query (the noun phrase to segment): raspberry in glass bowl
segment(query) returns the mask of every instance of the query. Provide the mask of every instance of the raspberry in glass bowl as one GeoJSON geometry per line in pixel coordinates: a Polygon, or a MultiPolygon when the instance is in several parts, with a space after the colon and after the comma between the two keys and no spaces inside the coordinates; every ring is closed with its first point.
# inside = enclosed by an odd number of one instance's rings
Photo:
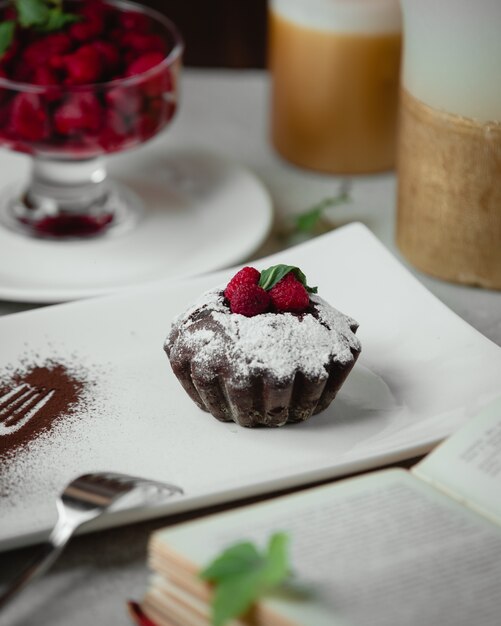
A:
{"type": "Polygon", "coordinates": [[[104,156],[138,147],[161,132],[171,121],[176,111],[183,42],[175,26],[158,12],[134,3],[111,0],[67,0],[60,6],[71,18],[63,27],[47,32],[37,27],[20,26],[15,2],[0,4],[0,20],[13,22],[13,37],[10,45],[0,58],[0,146],[31,155],[33,159],[32,178],[24,189],[2,190],[0,218],[8,228],[34,236],[55,238],[86,237],[123,229],[134,224],[140,212],[141,202],[130,190],[107,179],[104,156]]]}

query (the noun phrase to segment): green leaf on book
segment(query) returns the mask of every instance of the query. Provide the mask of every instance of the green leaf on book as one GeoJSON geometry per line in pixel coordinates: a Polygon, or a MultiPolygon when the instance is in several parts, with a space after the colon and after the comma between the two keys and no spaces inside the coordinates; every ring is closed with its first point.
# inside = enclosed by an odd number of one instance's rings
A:
{"type": "Polygon", "coordinates": [[[279,264],[266,269],[261,272],[261,276],[259,282],[259,286],[265,290],[269,290],[271,289],[290,272],[294,273],[299,282],[304,286],[309,293],[317,293],[317,287],[308,287],[306,277],[304,274],[298,267],[281,264],[279,264]]]}
{"type": "Polygon", "coordinates": [[[15,22],[10,20],[0,23],[0,57],[7,51],[11,44],[13,40],[15,29],[15,22]]]}
{"type": "Polygon", "coordinates": [[[290,574],[288,551],[289,536],[282,532],[273,534],[269,540],[267,552],[267,562],[266,567],[263,571],[263,577],[265,581],[270,587],[278,585],[286,579],[290,574]]]}
{"type": "Polygon", "coordinates": [[[229,577],[239,574],[247,572],[259,566],[262,562],[262,557],[255,546],[249,542],[244,542],[235,545],[227,549],[208,566],[201,573],[202,578],[215,582],[221,581],[229,577]]]}
{"type": "Polygon", "coordinates": [[[262,553],[250,542],[243,542],[230,547],[205,568],[200,574],[201,578],[215,584],[215,588],[212,605],[213,615],[213,626],[223,626],[231,619],[244,615],[256,600],[287,579],[290,573],[288,554],[288,535],[282,532],[273,534],[270,539],[266,551],[262,553]]]}

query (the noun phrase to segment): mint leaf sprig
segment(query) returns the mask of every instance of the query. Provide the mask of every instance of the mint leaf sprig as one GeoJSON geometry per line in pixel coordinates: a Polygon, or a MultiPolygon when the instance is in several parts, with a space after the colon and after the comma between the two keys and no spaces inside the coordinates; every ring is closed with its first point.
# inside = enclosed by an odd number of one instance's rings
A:
{"type": "Polygon", "coordinates": [[[302,243],[314,237],[328,232],[336,227],[330,219],[326,219],[326,215],[330,209],[351,202],[349,181],[343,181],[337,194],[332,196],[326,197],[311,206],[299,214],[284,220],[278,224],[275,233],[281,249],[302,243]]]}
{"type": "Polygon", "coordinates": [[[291,266],[283,264],[279,264],[266,269],[262,271],[258,285],[267,291],[271,289],[290,272],[294,274],[299,282],[304,286],[308,293],[317,293],[318,289],[317,287],[309,287],[307,284],[307,280],[305,274],[296,266],[291,266]]]}
{"type": "Polygon", "coordinates": [[[80,16],[68,12],[64,12],[62,0],[14,0],[14,5],[16,9],[20,26],[24,28],[34,27],[38,30],[45,32],[50,32],[61,29],[66,25],[79,20],[80,16]]]}
{"type": "Polygon", "coordinates": [[[8,20],[0,23],[0,56],[2,56],[10,47],[13,41],[16,27],[16,23],[12,20],[8,20]]]}
{"type": "Polygon", "coordinates": [[[295,230],[301,233],[312,233],[325,212],[326,209],[346,203],[350,201],[350,197],[346,191],[342,191],[341,193],[335,196],[325,198],[302,213],[295,218],[295,230]]]}
{"type": "Polygon", "coordinates": [[[244,615],[258,599],[287,579],[290,574],[290,568],[287,550],[288,546],[288,535],[282,531],[272,535],[264,552],[260,552],[252,542],[244,542],[233,545],[227,549],[204,569],[198,576],[214,585],[214,592],[212,604],[212,626],[224,626],[229,620],[244,615]]]}
{"type": "Polygon", "coordinates": [[[80,20],[80,16],[63,10],[62,0],[13,0],[12,3],[16,10],[16,19],[6,20],[0,23],[0,57],[9,49],[13,42],[16,28],[18,25],[22,28],[34,28],[41,32],[47,33],[59,30],[70,24],[80,20]]]}

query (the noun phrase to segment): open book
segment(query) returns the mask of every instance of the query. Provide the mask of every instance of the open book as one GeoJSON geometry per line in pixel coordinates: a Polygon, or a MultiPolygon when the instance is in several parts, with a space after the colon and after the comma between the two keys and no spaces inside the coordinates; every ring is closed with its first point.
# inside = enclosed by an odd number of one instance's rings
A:
{"type": "Polygon", "coordinates": [[[501,626],[501,398],[461,429],[409,472],[398,469],[385,470],[306,491],[160,531],[153,535],[150,544],[150,564],[155,573],[142,605],[143,610],[159,626],[202,626],[210,624],[210,589],[195,574],[225,548],[235,542],[249,539],[263,546],[272,532],[282,530],[289,533],[295,584],[308,591],[285,591],[262,600],[249,617],[232,623],[277,626],[501,626]]]}

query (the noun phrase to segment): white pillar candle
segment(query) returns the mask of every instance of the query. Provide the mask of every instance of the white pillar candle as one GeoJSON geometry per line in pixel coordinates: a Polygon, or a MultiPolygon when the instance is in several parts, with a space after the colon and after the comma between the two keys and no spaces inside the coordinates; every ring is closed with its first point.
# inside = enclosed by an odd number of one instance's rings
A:
{"type": "Polygon", "coordinates": [[[414,96],[432,107],[481,121],[501,121],[501,0],[401,0],[404,12],[405,48],[402,77],[404,88],[414,96]]]}

